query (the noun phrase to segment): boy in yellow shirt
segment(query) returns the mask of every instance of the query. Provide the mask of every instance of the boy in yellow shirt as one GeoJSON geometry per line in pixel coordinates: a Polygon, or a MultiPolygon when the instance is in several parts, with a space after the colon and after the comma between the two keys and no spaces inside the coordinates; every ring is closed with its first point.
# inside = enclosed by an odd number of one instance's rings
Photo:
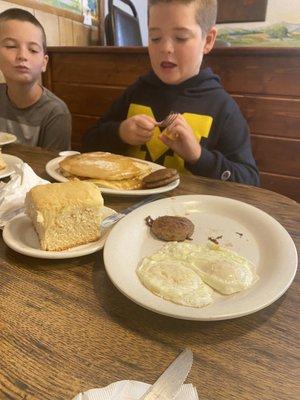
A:
{"type": "Polygon", "coordinates": [[[168,167],[174,167],[181,172],[188,170],[194,174],[219,179],[233,181],[255,185],[259,185],[259,175],[252,153],[248,126],[237,105],[221,86],[218,76],[214,75],[210,68],[200,69],[202,63],[203,55],[208,53],[213,47],[217,34],[215,25],[217,12],[217,0],[148,0],[149,53],[152,70],[128,88],[95,127],[91,128],[84,139],[84,151],[101,150],[130,155],[158,163],[168,167]],[[172,110],[180,113],[175,121],[165,129],[161,129],[154,123],[163,119],[172,110]]]}

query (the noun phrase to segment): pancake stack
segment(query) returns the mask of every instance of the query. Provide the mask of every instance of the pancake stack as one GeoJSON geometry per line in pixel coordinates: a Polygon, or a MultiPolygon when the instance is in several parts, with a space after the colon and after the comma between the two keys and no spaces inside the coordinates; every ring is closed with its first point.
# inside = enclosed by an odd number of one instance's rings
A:
{"type": "Polygon", "coordinates": [[[59,163],[61,173],[70,180],[87,180],[101,187],[123,190],[127,190],[142,189],[142,181],[144,177],[152,172],[151,168],[147,163],[119,155],[106,152],[90,152],[67,157],[59,163]]]}
{"type": "Polygon", "coordinates": [[[6,168],[6,164],[4,160],[2,155],[1,148],[0,149],[0,170],[2,170],[6,168]]]}

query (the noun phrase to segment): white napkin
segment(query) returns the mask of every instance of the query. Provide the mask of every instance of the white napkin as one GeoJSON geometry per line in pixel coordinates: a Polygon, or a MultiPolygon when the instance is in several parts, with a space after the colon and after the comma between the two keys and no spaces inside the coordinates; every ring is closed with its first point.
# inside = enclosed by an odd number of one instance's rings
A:
{"type": "MultiPolygon", "coordinates": [[[[124,380],[115,382],[103,388],[93,389],[87,391],[79,394],[71,400],[138,400],[146,391],[151,385],[145,383],[136,381],[128,380],[124,380]]],[[[199,400],[198,395],[196,390],[192,384],[184,384],[181,388],[178,394],[174,400],[199,400]]]]}
{"type": "Polygon", "coordinates": [[[3,228],[6,223],[10,220],[16,215],[20,213],[24,212],[24,204],[26,193],[33,187],[41,184],[45,184],[49,183],[49,182],[37,176],[29,165],[25,163],[15,165],[15,170],[13,174],[12,174],[8,183],[0,182],[0,228],[3,228]]]}

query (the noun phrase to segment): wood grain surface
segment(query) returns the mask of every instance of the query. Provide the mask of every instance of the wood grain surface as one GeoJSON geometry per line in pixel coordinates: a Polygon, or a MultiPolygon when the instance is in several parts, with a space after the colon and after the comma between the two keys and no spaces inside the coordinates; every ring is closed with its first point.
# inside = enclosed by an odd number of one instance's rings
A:
{"type": "MultiPolygon", "coordinates": [[[[251,315],[236,319],[214,322],[194,322],[169,318],[143,309],[122,295],[111,283],[105,271],[101,252],[75,259],[57,260],[46,260],[27,257],[10,250],[0,239],[0,400],[69,400],[78,393],[92,388],[105,386],[117,380],[130,379],[153,383],[168,364],[183,348],[190,347],[194,354],[194,363],[187,380],[196,386],[201,400],[294,400],[299,399],[299,274],[285,294],[270,306],[251,315]]],[[[262,189],[197,177],[182,177],[179,188],[166,195],[197,194],[209,194],[228,197],[249,203],[267,212],[285,227],[293,239],[299,252],[300,242],[300,208],[299,204],[281,195],[262,189]]],[[[4,146],[3,152],[15,155],[23,159],[41,176],[48,179],[44,166],[57,153],[15,144],[4,146]]],[[[117,210],[135,202],[137,198],[105,196],[105,204],[117,210]]]]}

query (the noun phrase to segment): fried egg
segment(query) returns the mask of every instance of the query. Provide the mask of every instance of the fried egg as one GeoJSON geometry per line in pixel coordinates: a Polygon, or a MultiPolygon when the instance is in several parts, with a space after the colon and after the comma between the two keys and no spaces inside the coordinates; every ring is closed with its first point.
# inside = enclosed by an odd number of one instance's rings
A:
{"type": "Polygon", "coordinates": [[[258,278],[254,266],[250,261],[233,251],[215,244],[209,244],[206,246],[197,246],[196,251],[192,251],[189,257],[192,267],[201,277],[204,282],[222,294],[232,294],[246,289],[256,282],[258,278]]]}
{"type": "Polygon", "coordinates": [[[168,254],[160,253],[159,257],[156,255],[144,258],[137,271],[139,278],[145,287],[153,293],[165,299],[173,302],[179,304],[192,307],[202,307],[212,303],[212,289],[204,283],[198,273],[192,269],[183,261],[171,259],[168,254]]]}
{"type": "Polygon", "coordinates": [[[255,283],[258,278],[255,272],[255,268],[250,261],[231,250],[216,244],[211,244],[203,245],[184,242],[171,242],[152,255],[143,259],[137,270],[138,277],[145,287],[155,294],[165,299],[178,304],[195,307],[202,307],[211,303],[213,299],[213,289],[222,294],[229,295],[246,289],[255,283]]]}

